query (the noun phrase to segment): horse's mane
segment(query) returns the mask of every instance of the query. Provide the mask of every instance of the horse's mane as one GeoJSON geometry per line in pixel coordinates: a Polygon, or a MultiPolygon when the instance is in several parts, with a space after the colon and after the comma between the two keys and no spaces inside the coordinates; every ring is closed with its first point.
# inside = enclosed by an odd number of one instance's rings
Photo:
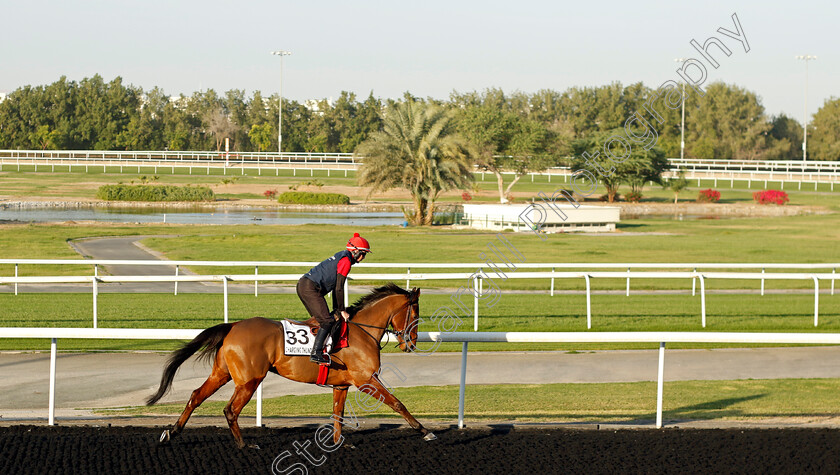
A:
{"type": "Polygon", "coordinates": [[[367,306],[383,298],[393,295],[399,295],[410,296],[410,292],[393,283],[389,283],[383,286],[375,288],[371,293],[360,298],[352,305],[346,309],[351,317],[367,306]]]}

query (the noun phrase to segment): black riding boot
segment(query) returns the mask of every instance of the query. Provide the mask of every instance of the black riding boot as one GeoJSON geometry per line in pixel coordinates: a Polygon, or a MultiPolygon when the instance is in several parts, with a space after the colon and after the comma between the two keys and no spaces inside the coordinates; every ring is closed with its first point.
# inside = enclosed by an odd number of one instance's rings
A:
{"type": "Polygon", "coordinates": [[[320,364],[329,364],[331,361],[328,356],[324,355],[325,344],[333,323],[331,322],[326,324],[322,324],[319,329],[314,341],[312,353],[310,355],[310,361],[320,364]]]}

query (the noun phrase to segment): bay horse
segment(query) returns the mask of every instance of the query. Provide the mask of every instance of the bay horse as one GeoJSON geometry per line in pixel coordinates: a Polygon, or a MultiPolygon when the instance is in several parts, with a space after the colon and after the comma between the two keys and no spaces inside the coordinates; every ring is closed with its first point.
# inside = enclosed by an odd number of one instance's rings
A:
{"type": "MultiPolygon", "coordinates": [[[[284,354],[285,336],[281,322],[259,317],[241,321],[217,325],[204,330],[195,338],[171,354],[165,366],[158,391],[147,399],[147,405],[153,405],[169,391],[178,367],[199,350],[199,358],[212,359],[213,365],[210,376],[192,395],[180,417],[171,429],[164,430],[159,442],[163,444],[182,431],[193,411],[206,399],[232,379],[235,384],[234,393],[223,411],[238,449],[245,448],[238,422],[239,415],[269,371],[294,381],[315,384],[320,366],[310,361],[308,356],[288,356],[284,354]]],[[[333,386],[334,443],[339,445],[348,387],[352,385],[386,404],[403,416],[410,426],[421,433],[426,441],[436,439],[435,435],[414,418],[400,401],[390,393],[379,379],[381,340],[389,326],[395,330],[401,351],[410,352],[416,348],[420,290],[416,288],[407,291],[392,283],[372,291],[346,310],[352,316],[348,323],[348,346],[331,354],[332,361],[326,384],[333,386]]],[[[316,321],[312,318],[303,323],[312,324],[316,321]]]]}

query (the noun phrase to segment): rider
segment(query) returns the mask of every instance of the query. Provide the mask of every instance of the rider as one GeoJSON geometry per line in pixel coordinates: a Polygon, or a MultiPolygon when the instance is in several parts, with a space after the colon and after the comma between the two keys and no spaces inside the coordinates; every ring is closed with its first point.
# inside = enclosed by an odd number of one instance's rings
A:
{"type": "Polygon", "coordinates": [[[352,265],[362,261],[367,253],[371,252],[369,243],[356,232],[346,245],[346,249],[339,252],[318,264],[299,279],[296,289],[298,295],[309,314],[318,321],[320,328],[315,338],[310,360],[319,364],[329,364],[330,360],[324,354],[325,341],[337,316],[341,315],[345,320],[349,319],[349,315],[346,311],[344,305],[344,285],[352,265]],[[333,296],[333,314],[330,314],[324,295],[331,292],[333,296]]]}

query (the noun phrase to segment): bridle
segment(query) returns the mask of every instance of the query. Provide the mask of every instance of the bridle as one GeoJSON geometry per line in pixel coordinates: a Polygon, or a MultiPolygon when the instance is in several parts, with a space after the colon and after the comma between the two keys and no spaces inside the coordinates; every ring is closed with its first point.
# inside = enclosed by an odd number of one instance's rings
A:
{"type": "Polygon", "coordinates": [[[357,326],[376,343],[380,351],[385,347],[381,342],[381,337],[378,339],[365,329],[364,327],[384,330],[385,333],[390,333],[398,338],[395,348],[399,346],[399,338],[403,338],[403,342],[407,343],[404,336],[407,331],[409,318],[413,302],[409,300],[406,304],[406,315],[405,320],[406,324],[403,330],[399,331],[391,330],[387,327],[392,324],[393,316],[399,312],[399,310],[391,313],[384,327],[360,323],[348,319],[348,323],[353,324],[357,326]]]}

